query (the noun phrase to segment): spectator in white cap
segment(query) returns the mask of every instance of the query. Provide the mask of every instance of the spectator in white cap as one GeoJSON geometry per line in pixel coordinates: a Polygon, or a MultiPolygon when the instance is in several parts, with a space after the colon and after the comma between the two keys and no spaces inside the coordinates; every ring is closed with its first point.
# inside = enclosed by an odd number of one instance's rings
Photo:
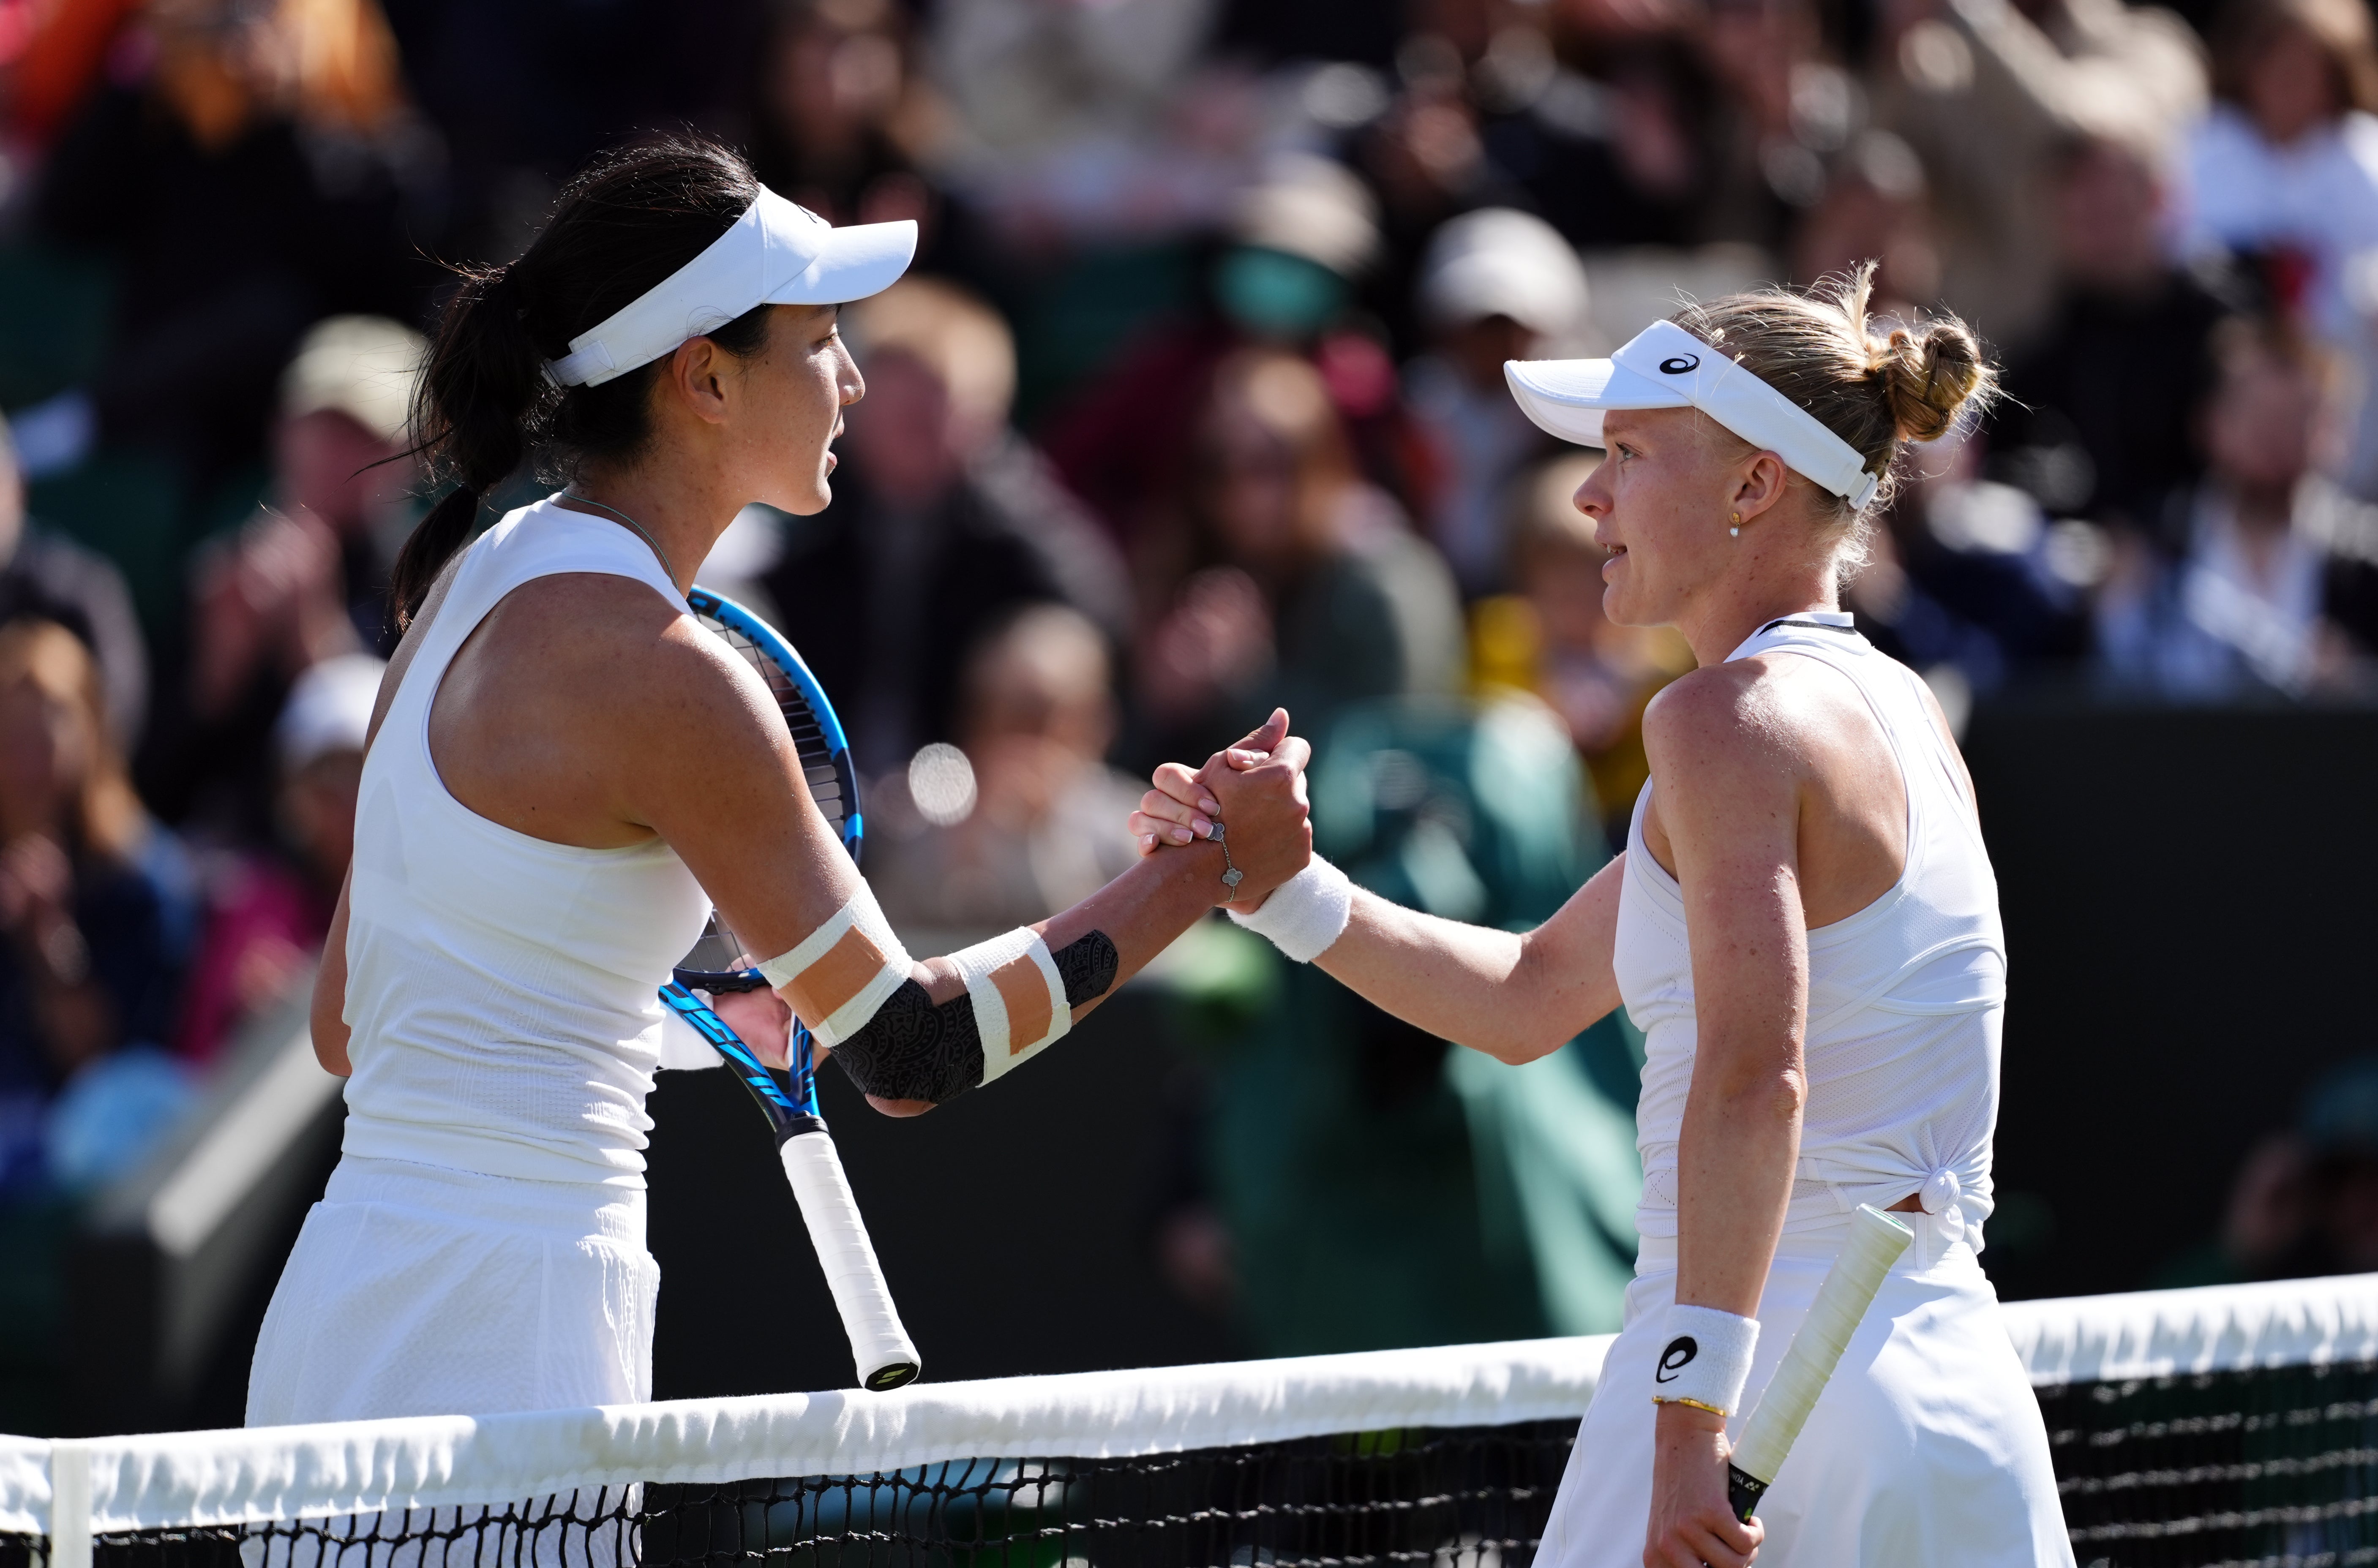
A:
{"type": "Polygon", "coordinates": [[[327,659],[299,675],[272,729],[272,752],[278,766],[277,843],[272,852],[228,856],[211,871],[206,926],[190,973],[175,1038],[177,1051],[196,1063],[214,1060],[241,1023],[285,999],[318,955],[352,854],[356,800],[369,720],[386,664],[373,654],[355,652],[327,659]]]}
{"type": "Polygon", "coordinates": [[[1231,321],[1254,336],[1291,343],[1303,341],[1331,323],[1347,301],[1349,287],[1377,257],[1381,243],[1375,203],[1361,181],[1335,160],[1293,152],[1269,160],[1260,179],[1241,195],[1231,220],[1232,245],[1218,263],[1213,283],[1217,301],[1231,321]]]}
{"type": "Polygon", "coordinates": [[[394,320],[366,315],[325,318],[308,332],[282,377],[274,447],[276,499],[282,511],[318,519],[336,538],[345,602],[364,643],[384,652],[393,646],[394,631],[385,603],[390,565],[415,517],[411,499],[416,476],[407,456],[410,407],[427,346],[421,334],[394,320]]]}
{"type": "Polygon", "coordinates": [[[168,714],[145,778],[163,813],[177,820],[196,819],[216,835],[256,843],[270,836],[277,787],[267,741],[297,674],[325,660],[356,651],[391,652],[395,632],[386,591],[395,554],[417,512],[412,498],[417,475],[407,455],[409,407],[425,351],[421,335],[386,317],[347,316],[326,318],[309,330],[283,373],[273,439],[274,472],[270,499],[234,536],[201,551],[195,566],[186,706],[168,714]]]}
{"type": "Polygon", "coordinates": [[[1432,350],[1408,366],[1406,394],[1418,422],[1433,439],[1444,476],[1426,524],[1468,597],[1491,592],[1501,587],[1506,560],[1507,491],[1514,475],[1547,445],[1545,438],[1514,403],[1504,385],[1505,362],[1555,357],[1571,350],[1587,319],[1588,286],[1583,268],[1566,240],[1542,219],[1510,209],[1486,209],[1454,219],[1435,231],[1416,289],[1418,312],[1432,335],[1432,350]]]}

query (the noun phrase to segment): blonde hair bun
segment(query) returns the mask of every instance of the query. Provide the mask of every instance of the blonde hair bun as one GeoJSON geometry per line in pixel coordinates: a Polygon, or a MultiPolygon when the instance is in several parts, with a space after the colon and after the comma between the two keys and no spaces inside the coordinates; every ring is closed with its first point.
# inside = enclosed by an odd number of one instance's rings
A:
{"type": "MultiPolygon", "coordinates": [[[[1807,288],[1765,288],[1688,306],[1670,319],[1725,353],[1839,436],[1866,460],[1866,470],[1884,479],[1874,506],[1888,502],[1895,457],[1904,442],[1935,440],[1949,432],[1963,413],[1979,411],[1995,395],[1996,377],[1975,333],[1955,317],[1943,314],[1880,333],[1868,315],[1877,264],[1870,261],[1807,288]]],[[[1839,500],[1833,505],[1845,521],[1856,509],[1839,500]]]]}
{"type": "Polygon", "coordinates": [[[1880,332],[1868,316],[1877,263],[1870,261],[1807,288],[1764,288],[1687,307],[1670,318],[1734,359],[1848,443],[1880,483],[1867,508],[1854,507],[1848,498],[1820,492],[1817,499],[1829,532],[1836,581],[1845,581],[1863,564],[1875,522],[1894,493],[1896,459],[1905,443],[1933,441],[1948,434],[1963,415],[1981,412],[1996,395],[1997,378],[1974,331],[1946,313],[1880,332]]]}
{"type": "Polygon", "coordinates": [[[1899,441],[1930,442],[1947,434],[1989,376],[1978,341],[1962,322],[1951,317],[1894,329],[1875,360],[1874,373],[1880,377],[1899,441]]]}

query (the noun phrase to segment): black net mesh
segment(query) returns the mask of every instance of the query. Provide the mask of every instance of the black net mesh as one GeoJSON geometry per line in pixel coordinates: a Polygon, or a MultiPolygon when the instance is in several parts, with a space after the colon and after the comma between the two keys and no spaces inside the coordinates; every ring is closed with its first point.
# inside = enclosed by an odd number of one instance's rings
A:
{"type": "MultiPolygon", "coordinates": [[[[93,1568],[520,1568],[546,1564],[781,1564],[785,1568],[1289,1568],[1297,1564],[1412,1563],[1448,1568],[1521,1568],[1532,1560],[1577,1429],[1573,1418],[1500,1427],[1374,1432],[1125,1459],[958,1461],[891,1474],[588,1490],[504,1508],[417,1510],[252,1526],[148,1531],[98,1538],[93,1568]]],[[[2378,1362],[2071,1385],[2040,1392],[2068,1525],[2081,1568],[2314,1568],[2378,1562],[2378,1362]]],[[[35,1568],[43,1542],[0,1536],[0,1568],[35,1568]]]]}
{"type": "Polygon", "coordinates": [[[2067,1520],[2081,1568],[2195,1568],[2238,1564],[2313,1568],[2378,1562],[2378,1362],[2080,1384],[2040,1392],[2067,1520]]]}
{"type": "Polygon", "coordinates": [[[1156,1568],[1259,1568],[1263,1565],[1411,1562],[1457,1568],[1518,1568],[1531,1562],[1577,1429],[1569,1419],[1485,1429],[1392,1431],[1111,1460],[962,1461],[869,1476],[593,1490],[502,1509],[434,1509],[249,1527],[145,1532],[99,1538],[94,1568],[182,1568],[236,1563],[266,1568],[454,1568],[466,1564],[783,1564],[787,1568],[1062,1568],[1068,1564],[1132,1564],[1156,1568]]]}

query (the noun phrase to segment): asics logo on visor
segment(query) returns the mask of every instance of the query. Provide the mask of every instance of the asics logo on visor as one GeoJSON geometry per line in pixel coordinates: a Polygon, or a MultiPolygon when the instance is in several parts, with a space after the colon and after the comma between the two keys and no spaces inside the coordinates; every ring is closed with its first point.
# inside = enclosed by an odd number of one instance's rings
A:
{"type": "Polygon", "coordinates": [[[1673,376],[1687,374],[1698,368],[1700,362],[1698,356],[1685,355],[1666,358],[1656,366],[1662,374],[1673,376]]]}
{"type": "Polygon", "coordinates": [[[1655,1382],[1665,1383],[1675,1381],[1684,1368],[1697,1358],[1699,1347],[1693,1336],[1684,1335],[1672,1340],[1661,1355],[1655,1373],[1655,1382]]]}

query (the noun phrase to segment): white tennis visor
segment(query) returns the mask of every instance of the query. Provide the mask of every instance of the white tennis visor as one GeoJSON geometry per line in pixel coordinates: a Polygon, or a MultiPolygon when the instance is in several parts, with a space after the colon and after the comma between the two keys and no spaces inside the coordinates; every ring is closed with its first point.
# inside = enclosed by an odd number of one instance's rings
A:
{"type": "Polygon", "coordinates": [[[1519,406],[1538,426],[1566,440],[1596,448],[1603,446],[1605,411],[1696,407],[1754,447],[1775,452],[1788,466],[1861,509],[1871,501],[1881,481],[1855,448],[1792,401],[1720,351],[1671,321],[1660,321],[1644,329],[1607,359],[1507,362],[1507,380],[1519,406]]]}
{"type": "Polygon", "coordinates": [[[758,198],[727,232],[684,267],[602,322],[570,341],[570,353],[546,364],[547,374],[559,385],[600,385],[671,353],[691,339],[709,333],[761,305],[839,305],[883,291],[906,271],[915,253],[919,226],[910,220],[839,228],[763,186],[758,198]]]}

